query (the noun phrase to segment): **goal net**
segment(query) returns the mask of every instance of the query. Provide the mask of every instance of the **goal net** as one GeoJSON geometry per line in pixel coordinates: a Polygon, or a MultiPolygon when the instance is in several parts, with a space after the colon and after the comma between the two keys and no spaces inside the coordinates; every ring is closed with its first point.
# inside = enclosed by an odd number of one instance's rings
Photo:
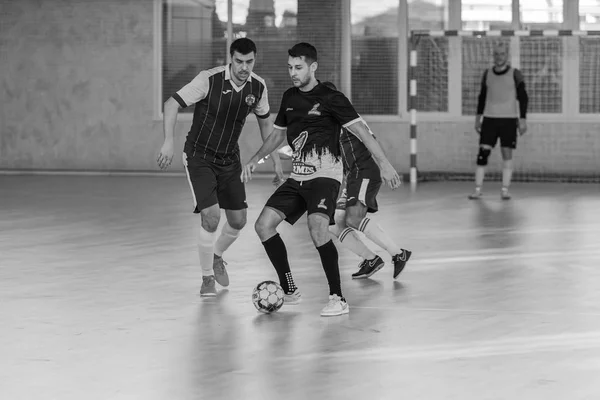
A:
{"type": "MultiPolygon", "coordinates": [[[[493,49],[499,43],[504,42],[510,50],[509,63],[523,73],[529,99],[526,134],[519,137],[514,155],[514,180],[600,181],[600,31],[544,31],[413,31],[409,47],[411,64],[409,71],[409,108],[412,114],[411,135],[418,151],[417,166],[419,178],[472,179],[478,148],[479,136],[474,129],[475,117],[483,73],[493,65],[493,49]]],[[[487,177],[500,179],[502,165],[498,142],[490,158],[487,177]]]]}

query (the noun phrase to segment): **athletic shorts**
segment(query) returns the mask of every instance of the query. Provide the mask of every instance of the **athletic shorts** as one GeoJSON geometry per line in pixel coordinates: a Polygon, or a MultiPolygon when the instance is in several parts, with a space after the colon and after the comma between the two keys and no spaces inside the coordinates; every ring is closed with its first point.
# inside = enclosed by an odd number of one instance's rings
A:
{"type": "Polygon", "coordinates": [[[278,187],[268,200],[265,206],[272,208],[281,212],[286,216],[285,220],[292,225],[308,211],[308,215],[315,213],[321,213],[330,218],[330,225],[335,224],[334,217],[336,200],[340,189],[340,184],[337,180],[329,178],[317,178],[301,182],[288,178],[282,185],[278,187]]]}
{"type": "Polygon", "coordinates": [[[240,162],[224,166],[217,165],[198,156],[194,157],[189,157],[185,152],[183,155],[183,162],[194,200],[194,213],[198,213],[202,210],[217,204],[223,209],[230,210],[239,210],[247,208],[245,187],[241,180],[242,167],[240,162]]]}
{"type": "Polygon", "coordinates": [[[482,124],[479,145],[488,145],[494,148],[499,138],[500,140],[501,147],[516,149],[517,145],[518,118],[494,118],[484,117],[482,124]]]}
{"type": "Polygon", "coordinates": [[[353,168],[346,176],[345,181],[346,183],[338,200],[336,205],[336,209],[343,210],[356,204],[359,202],[367,207],[367,212],[374,213],[378,211],[377,195],[381,187],[382,182],[379,168],[371,158],[370,163],[365,163],[359,167],[353,168]]]}

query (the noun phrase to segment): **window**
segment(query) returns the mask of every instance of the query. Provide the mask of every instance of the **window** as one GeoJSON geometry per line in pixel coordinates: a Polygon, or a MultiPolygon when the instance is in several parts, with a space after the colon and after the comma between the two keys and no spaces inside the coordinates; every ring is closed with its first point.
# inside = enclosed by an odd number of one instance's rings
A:
{"type": "Polygon", "coordinates": [[[374,2],[370,0],[352,0],[351,7],[352,31],[351,35],[352,49],[352,60],[351,75],[353,104],[360,114],[398,114],[398,0],[374,2]]]}
{"type": "MultiPolygon", "coordinates": [[[[209,1],[177,0],[162,0],[162,103],[189,82],[202,70],[225,64],[226,60],[226,41],[225,37],[226,25],[226,15],[220,17],[216,11],[215,2],[209,1]]],[[[182,110],[183,114],[193,112],[194,106],[182,110]]]]}
{"type": "Polygon", "coordinates": [[[524,28],[529,29],[561,29],[563,20],[563,0],[520,0],[520,9],[521,21],[524,28]]]}
{"type": "Polygon", "coordinates": [[[512,23],[512,0],[497,0],[493,1],[485,0],[463,0],[461,13],[462,17],[462,30],[478,30],[476,31],[511,29],[512,23]]]}

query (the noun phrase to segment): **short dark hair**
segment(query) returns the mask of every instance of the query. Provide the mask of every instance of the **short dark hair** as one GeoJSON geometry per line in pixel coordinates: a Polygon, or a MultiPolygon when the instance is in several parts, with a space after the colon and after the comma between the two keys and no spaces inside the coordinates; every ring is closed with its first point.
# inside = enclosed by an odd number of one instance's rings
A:
{"type": "Polygon", "coordinates": [[[323,84],[323,85],[333,90],[337,91],[337,89],[335,85],[332,82],[326,81],[321,83],[323,84]]]}
{"type": "Polygon", "coordinates": [[[318,60],[317,52],[316,48],[312,45],[306,42],[296,43],[290,50],[289,48],[288,52],[289,56],[296,58],[297,57],[304,57],[307,64],[311,64],[318,60]]]}
{"type": "Polygon", "coordinates": [[[255,43],[251,40],[247,38],[239,38],[232,42],[230,46],[230,55],[233,56],[234,52],[238,51],[237,52],[243,55],[248,54],[252,52],[257,53],[257,49],[255,43]]]}

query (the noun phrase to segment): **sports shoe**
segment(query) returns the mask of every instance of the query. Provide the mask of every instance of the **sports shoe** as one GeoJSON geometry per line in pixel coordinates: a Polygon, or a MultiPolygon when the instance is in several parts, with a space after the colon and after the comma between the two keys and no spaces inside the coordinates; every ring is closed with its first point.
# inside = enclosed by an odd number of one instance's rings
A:
{"type": "Polygon", "coordinates": [[[215,277],[212,275],[208,276],[203,276],[202,278],[203,280],[200,291],[200,296],[205,297],[215,297],[217,294],[215,286],[215,277]]]}
{"type": "Polygon", "coordinates": [[[214,275],[216,282],[220,284],[221,286],[226,287],[229,285],[229,279],[227,271],[225,267],[226,263],[223,258],[215,255],[213,261],[213,267],[214,275]]]}
{"type": "Polygon", "coordinates": [[[363,279],[368,278],[381,269],[385,264],[381,257],[377,256],[371,260],[365,260],[359,265],[359,269],[356,273],[352,274],[352,279],[363,279]]]}
{"type": "Polygon", "coordinates": [[[284,294],[284,305],[296,305],[300,303],[301,301],[301,295],[299,289],[296,288],[295,291],[290,294],[284,294]]]}
{"type": "Polygon", "coordinates": [[[511,196],[508,190],[508,188],[504,187],[503,187],[501,191],[501,199],[504,200],[510,200],[511,198],[511,196]]]}
{"type": "Polygon", "coordinates": [[[327,305],[323,308],[320,315],[323,316],[337,316],[349,313],[349,307],[345,299],[338,296],[334,294],[329,296],[329,301],[327,305]]]}
{"type": "Polygon", "coordinates": [[[402,249],[402,252],[393,256],[392,260],[394,264],[394,273],[393,277],[394,279],[401,273],[410,257],[412,253],[411,251],[406,250],[402,249]]]}
{"type": "Polygon", "coordinates": [[[468,199],[473,200],[479,199],[482,197],[482,193],[480,188],[476,188],[473,193],[468,196],[468,199]]]}

